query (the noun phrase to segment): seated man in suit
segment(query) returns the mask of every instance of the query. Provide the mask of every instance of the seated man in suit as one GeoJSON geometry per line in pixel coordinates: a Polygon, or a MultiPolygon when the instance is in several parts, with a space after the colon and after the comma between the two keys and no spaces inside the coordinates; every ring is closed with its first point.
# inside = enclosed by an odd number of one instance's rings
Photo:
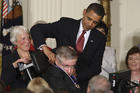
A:
{"type": "Polygon", "coordinates": [[[59,47],[56,51],[56,55],[55,64],[49,67],[46,72],[44,77],[45,79],[53,90],[56,92],[59,89],[66,88],[71,89],[77,91],[75,92],[77,93],[78,90],[79,92],[79,88],[78,85],[76,81],[76,79],[73,75],[75,74],[75,67],[77,59],[78,58],[77,53],[73,48],[66,46],[61,46],[63,47],[59,47]]]}
{"type": "Polygon", "coordinates": [[[109,82],[107,78],[101,75],[97,75],[93,77],[89,80],[87,91],[87,93],[112,93],[111,88],[110,82],[109,82]]]}

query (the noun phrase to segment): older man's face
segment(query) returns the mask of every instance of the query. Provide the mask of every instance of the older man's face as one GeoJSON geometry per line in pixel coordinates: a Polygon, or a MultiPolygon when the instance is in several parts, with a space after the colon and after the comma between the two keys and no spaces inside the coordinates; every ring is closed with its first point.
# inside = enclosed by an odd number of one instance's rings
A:
{"type": "Polygon", "coordinates": [[[77,59],[63,59],[62,61],[64,62],[60,63],[59,67],[65,71],[65,73],[66,73],[70,76],[74,74],[75,72],[75,67],[77,59]]]}

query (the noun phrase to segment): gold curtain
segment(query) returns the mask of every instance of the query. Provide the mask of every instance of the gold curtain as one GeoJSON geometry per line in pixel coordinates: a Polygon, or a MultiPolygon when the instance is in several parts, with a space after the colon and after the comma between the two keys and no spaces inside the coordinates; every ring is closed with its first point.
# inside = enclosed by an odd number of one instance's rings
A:
{"type": "Polygon", "coordinates": [[[105,11],[105,15],[103,19],[103,20],[106,24],[108,28],[108,32],[107,41],[106,45],[109,46],[111,46],[111,20],[110,7],[110,1],[112,0],[99,0],[100,2],[104,7],[105,11]]]}

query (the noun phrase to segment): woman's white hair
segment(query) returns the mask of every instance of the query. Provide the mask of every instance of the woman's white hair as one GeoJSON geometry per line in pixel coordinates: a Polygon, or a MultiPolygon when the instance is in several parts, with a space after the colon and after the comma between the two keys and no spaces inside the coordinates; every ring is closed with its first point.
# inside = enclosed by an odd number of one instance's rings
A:
{"type": "Polygon", "coordinates": [[[29,33],[29,32],[25,26],[14,26],[9,29],[10,31],[10,40],[13,45],[14,43],[14,41],[15,43],[17,39],[17,35],[22,34],[24,32],[29,33]]]}

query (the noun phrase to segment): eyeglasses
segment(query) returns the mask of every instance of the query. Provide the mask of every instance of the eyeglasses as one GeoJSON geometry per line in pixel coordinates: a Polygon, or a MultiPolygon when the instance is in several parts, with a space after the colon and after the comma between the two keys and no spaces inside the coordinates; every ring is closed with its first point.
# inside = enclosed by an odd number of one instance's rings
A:
{"type": "Polygon", "coordinates": [[[69,68],[74,69],[75,67],[75,65],[66,65],[61,63],[61,65],[65,68],[69,68]]]}
{"type": "Polygon", "coordinates": [[[128,58],[128,61],[136,60],[140,60],[140,58],[138,57],[134,58],[128,58]]]}

